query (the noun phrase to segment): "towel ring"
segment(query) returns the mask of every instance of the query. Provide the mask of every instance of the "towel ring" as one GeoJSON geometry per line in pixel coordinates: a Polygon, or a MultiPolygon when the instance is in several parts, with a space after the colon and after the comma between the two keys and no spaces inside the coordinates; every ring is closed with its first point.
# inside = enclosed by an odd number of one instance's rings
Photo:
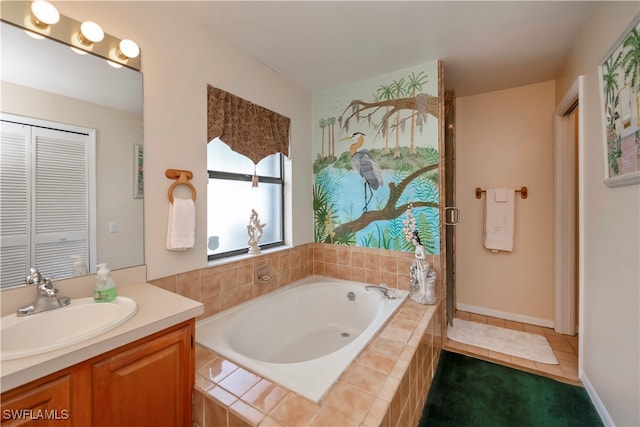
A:
{"type": "Polygon", "coordinates": [[[195,201],[197,193],[195,188],[190,181],[193,177],[193,172],[185,170],[167,169],[165,172],[165,176],[170,179],[175,179],[176,181],[169,187],[168,192],[168,198],[171,203],[174,201],[173,192],[176,186],[181,184],[189,187],[191,191],[192,195],[192,200],[195,201]]]}

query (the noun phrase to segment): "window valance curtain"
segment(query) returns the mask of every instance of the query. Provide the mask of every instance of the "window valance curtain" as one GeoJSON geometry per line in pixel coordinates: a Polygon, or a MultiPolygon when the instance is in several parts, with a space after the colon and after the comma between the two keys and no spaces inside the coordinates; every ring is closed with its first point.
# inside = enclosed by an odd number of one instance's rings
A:
{"type": "Polygon", "coordinates": [[[289,140],[290,118],[286,117],[218,88],[208,85],[208,112],[207,122],[209,142],[218,137],[234,151],[249,157],[256,165],[261,159],[278,152],[288,156],[289,140]]]}

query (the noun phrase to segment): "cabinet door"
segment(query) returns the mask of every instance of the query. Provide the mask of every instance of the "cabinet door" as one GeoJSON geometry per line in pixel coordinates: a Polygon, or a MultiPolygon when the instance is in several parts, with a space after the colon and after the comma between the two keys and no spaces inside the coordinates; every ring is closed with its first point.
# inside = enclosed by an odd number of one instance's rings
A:
{"type": "Polygon", "coordinates": [[[93,425],[98,426],[140,427],[147,426],[191,426],[191,392],[193,385],[193,353],[190,349],[193,331],[193,321],[189,325],[115,355],[93,366],[93,425]]]}
{"type": "Polygon", "coordinates": [[[2,410],[2,425],[7,427],[22,426],[36,426],[40,427],[51,426],[71,426],[71,378],[69,374],[64,376],[27,390],[21,388],[3,395],[2,410]]]}

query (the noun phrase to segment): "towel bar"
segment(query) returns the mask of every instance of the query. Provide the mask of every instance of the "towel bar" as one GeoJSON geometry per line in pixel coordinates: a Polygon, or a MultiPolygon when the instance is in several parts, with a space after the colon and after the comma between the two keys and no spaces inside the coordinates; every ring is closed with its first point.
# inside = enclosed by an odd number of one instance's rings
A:
{"type": "Polygon", "coordinates": [[[193,173],[187,170],[167,169],[165,172],[165,176],[170,179],[175,179],[176,181],[169,187],[168,192],[168,197],[170,202],[173,203],[174,199],[173,195],[173,191],[177,185],[183,184],[189,187],[191,191],[192,195],[192,200],[195,201],[196,199],[196,190],[190,181],[193,177],[193,173]]]}
{"type": "MultiPolygon", "coordinates": [[[[526,186],[522,186],[520,190],[515,190],[516,193],[520,193],[522,199],[527,199],[528,195],[528,190],[526,186]]],[[[476,187],[475,192],[476,199],[480,199],[482,195],[482,193],[486,193],[486,190],[482,190],[480,187],[476,187]]]]}

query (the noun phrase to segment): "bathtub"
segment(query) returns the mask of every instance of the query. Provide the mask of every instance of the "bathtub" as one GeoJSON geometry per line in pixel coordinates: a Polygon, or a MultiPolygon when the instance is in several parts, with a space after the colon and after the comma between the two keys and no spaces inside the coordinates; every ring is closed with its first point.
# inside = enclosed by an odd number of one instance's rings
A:
{"type": "Polygon", "coordinates": [[[279,289],[197,322],[196,329],[196,341],[240,366],[244,367],[317,403],[321,400],[327,391],[407,297],[407,291],[396,290],[396,299],[384,298],[379,291],[365,290],[365,284],[321,276],[313,275],[292,283],[279,289]]]}

